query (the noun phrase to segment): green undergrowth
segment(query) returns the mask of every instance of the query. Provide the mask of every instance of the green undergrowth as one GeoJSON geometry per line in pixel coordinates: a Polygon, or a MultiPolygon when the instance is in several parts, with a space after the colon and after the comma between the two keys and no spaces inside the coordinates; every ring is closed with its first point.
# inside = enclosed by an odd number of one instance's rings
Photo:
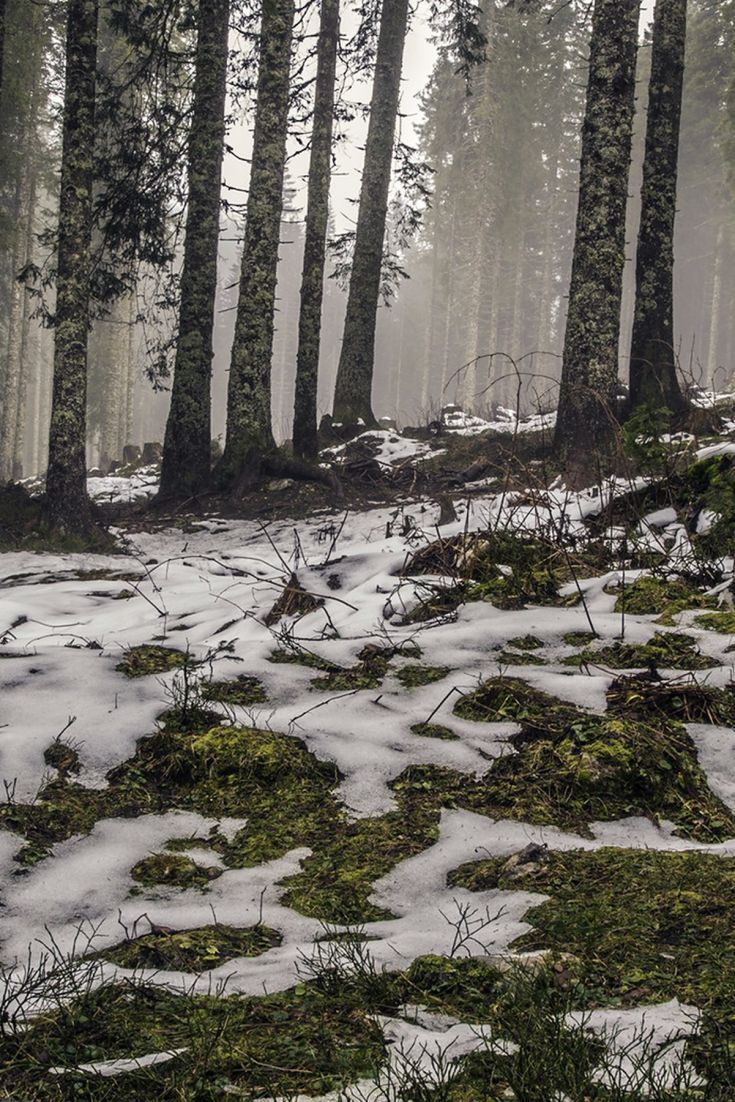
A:
{"type": "Polygon", "coordinates": [[[230,960],[257,956],[282,943],[282,937],[278,932],[260,924],[243,929],[225,925],[214,924],[198,928],[179,931],[158,931],[124,941],[118,945],[100,952],[99,956],[105,960],[129,969],[139,968],[182,971],[200,973],[214,968],[230,960]]]}
{"type": "Polygon", "coordinates": [[[132,878],[139,883],[150,888],[160,885],[171,886],[183,889],[192,888],[202,888],[221,875],[222,869],[216,866],[202,866],[186,855],[175,853],[161,853],[150,855],[136,863],[131,870],[132,878]]]}
{"type": "Polygon", "coordinates": [[[723,726],[735,726],[735,683],[720,689],[689,678],[671,682],[653,681],[645,675],[633,675],[620,678],[613,682],[607,693],[608,711],[633,716],[650,722],[674,720],[686,723],[705,723],[723,726]]]}
{"type": "Polygon", "coordinates": [[[0,1063],[3,1067],[2,1086],[8,1097],[44,1102],[108,1102],[135,1102],[154,1097],[165,1102],[214,1102],[225,1097],[288,1097],[304,1094],[319,1096],[375,1073],[384,1048],[379,1027],[352,998],[327,995],[311,985],[280,995],[253,998],[180,995],[140,983],[108,986],[83,997],[62,1010],[43,1013],[27,1031],[0,1037],[0,1063]],[[188,1050],[169,1063],[130,1072],[112,1081],[95,1076],[48,1076],[49,1066],[72,1066],[93,1061],[180,1049],[188,1050]]]}
{"type": "Polygon", "coordinates": [[[411,727],[411,731],[415,734],[424,737],[438,739],[448,741],[454,741],[459,740],[459,736],[446,726],[439,724],[422,722],[415,724],[411,727]]]}
{"type": "Polygon", "coordinates": [[[546,664],[545,660],[538,655],[532,652],[514,652],[506,650],[501,650],[497,655],[497,662],[502,665],[523,666],[540,666],[546,664]]]}
{"type": "Polygon", "coordinates": [[[396,677],[406,689],[420,687],[442,680],[448,676],[451,671],[449,667],[429,667],[431,666],[415,665],[407,665],[396,671],[396,677]]]}
{"type": "Polygon", "coordinates": [[[482,532],[466,534],[434,542],[414,553],[402,571],[406,576],[439,575],[452,580],[452,584],[429,592],[425,599],[407,617],[407,621],[420,622],[453,610],[466,601],[488,601],[503,609],[517,609],[529,604],[563,604],[558,592],[560,587],[575,579],[591,576],[607,568],[609,555],[601,542],[584,551],[571,554],[555,539],[548,542],[510,532],[482,532]]]}
{"type": "Polygon", "coordinates": [[[241,675],[231,680],[214,680],[203,683],[201,692],[204,701],[220,703],[225,705],[246,707],[267,702],[268,698],[261,681],[256,677],[245,675],[241,675]]]}
{"type": "Polygon", "coordinates": [[[706,595],[689,582],[681,578],[662,578],[651,576],[643,576],[625,586],[624,594],[621,586],[612,587],[609,592],[617,595],[615,612],[636,615],[652,615],[659,614],[659,623],[670,626],[675,623],[675,618],[679,613],[689,610],[717,608],[717,599],[706,595]]]}
{"type": "Polygon", "coordinates": [[[546,852],[520,864],[501,858],[463,865],[449,876],[450,885],[477,891],[497,889],[536,891],[551,898],[530,910],[524,918],[534,928],[515,942],[512,948],[525,951],[549,950],[563,956],[580,1005],[591,1007],[665,1001],[674,998],[712,1014],[735,1030],[735,988],[732,983],[735,958],[735,859],[694,852],[675,853],[605,848],[596,851],[546,852]]]}
{"type": "Polygon", "coordinates": [[[720,664],[718,660],[702,653],[693,637],[686,634],[670,632],[657,632],[647,644],[635,644],[618,641],[606,646],[586,648],[577,655],[569,656],[561,661],[567,665],[580,665],[584,663],[615,669],[634,669],[652,666],[663,669],[702,670],[714,668],[720,664]]]}
{"type": "Polygon", "coordinates": [[[339,673],[342,667],[306,650],[278,648],[269,655],[268,660],[275,664],[300,665],[310,669],[315,669],[327,673],[339,673]]]}
{"type": "Polygon", "coordinates": [[[150,644],[129,647],[125,652],[124,656],[115,668],[130,679],[157,674],[184,668],[187,664],[187,655],[183,652],[173,648],[150,644]]]}
{"type": "MultiPolygon", "coordinates": [[[[358,662],[350,668],[337,667],[327,671],[323,677],[316,678],[311,681],[311,688],[318,691],[345,692],[379,688],[389,670],[390,664],[395,657],[405,657],[418,658],[421,654],[420,648],[410,642],[395,647],[367,644],[357,655],[358,662]]],[[[405,669],[430,671],[430,667],[404,667],[396,673],[399,678],[405,669]]],[[[416,681],[415,684],[426,684],[430,681],[416,681]]],[[[437,680],[435,676],[430,675],[428,680],[437,680]]]]}
{"type": "Polygon", "coordinates": [[[729,635],[735,635],[735,612],[714,612],[696,617],[695,622],[697,626],[711,631],[729,635]]]}

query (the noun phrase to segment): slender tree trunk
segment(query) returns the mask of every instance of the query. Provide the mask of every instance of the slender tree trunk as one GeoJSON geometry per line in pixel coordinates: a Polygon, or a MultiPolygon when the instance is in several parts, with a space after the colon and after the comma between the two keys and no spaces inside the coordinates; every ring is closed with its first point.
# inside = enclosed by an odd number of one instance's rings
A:
{"type": "Polygon", "coordinates": [[[228,387],[227,428],[225,451],[217,471],[217,481],[222,488],[231,487],[246,468],[254,453],[275,452],[271,421],[271,363],[273,347],[275,294],[279,248],[288,117],[291,46],[295,13],[294,0],[264,0],[261,34],[254,140],[237,313],[228,387]]]}
{"type": "Polygon", "coordinates": [[[408,17],[408,0],[383,0],[368,132],[365,152],[355,244],[342,347],[335,390],[334,411],[335,420],[350,424],[360,423],[375,425],[371,401],[376,326],[394,138],[399,102],[402,64],[408,17]]]}
{"type": "Polygon", "coordinates": [[[308,188],[305,241],[301,290],[294,412],[293,439],[294,453],[302,458],[314,459],[317,454],[317,395],[326,240],[329,212],[329,196],[337,52],[339,40],[339,0],[322,0],[308,188]]]}
{"type": "Polygon", "coordinates": [[[710,305],[710,322],[708,331],[707,354],[707,367],[704,382],[715,390],[715,376],[718,366],[718,340],[720,325],[722,294],[723,249],[724,236],[723,227],[719,226],[714,257],[714,265],[712,281],[712,291],[710,305]]]}
{"type": "Polygon", "coordinates": [[[642,204],[637,254],[636,297],[631,350],[629,412],[645,404],[668,408],[674,414],[681,413],[688,407],[678,382],[674,347],[673,290],[674,246],[680,130],[686,37],[687,0],[657,0],[654,23],[646,143],[643,169],[642,204]]]}
{"type": "Polygon", "coordinates": [[[557,454],[583,456],[610,452],[615,438],[614,412],[618,374],[618,348],[625,249],[625,222],[630,164],[640,0],[596,0],[593,17],[587,99],[583,129],[579,200],[555,444],[557,454]]]}
{"type": "Polygon", "coordinates": [[[2,97],[2,88],[4,64],[5,30],[6,24],[6,0],[0,0],[0,100],[2,97]]]}
{"type": "Polygon", "coordinates": [[[66,68],[59,217],[57,293],[55,328],[54,376],[46,489],[46,513],[49,524],[63,531],[84,533],[90,526],[90,506],[86,491],[86,463],[85,459],[87,355],[91,254],[93,162],[98,14],[98,0],[69,0],[67,19],[66,68]]]}
{"type": "Polygon", "coordinates": [[[221,176],[225,129],[225,108],[230,0],[200,0],[193,115],[189,140],[188,186],[188,204],[178,337],[170,408],[166,427],[159,497],[189,496],[203,490],[209,481],[211,446],[211,373],[219,233],[221,176]]]}

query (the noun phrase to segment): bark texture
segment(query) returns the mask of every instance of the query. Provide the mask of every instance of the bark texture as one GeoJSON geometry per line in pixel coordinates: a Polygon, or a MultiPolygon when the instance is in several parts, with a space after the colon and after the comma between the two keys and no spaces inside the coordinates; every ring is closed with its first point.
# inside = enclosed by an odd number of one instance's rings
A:
{"type": "Polygon", "coordinates": [[[188,181],[188,204],[178,337],[170,408],[166,428],[161,476],[160,497],[189,496],[203,490],[209,481],[211,444],[211,376],[220,215],[221,170],[225,135],[225,108],[230,0],[200,0],[193,113],[189,142],[188,181]]]}
{"type": "Polygon", "coordinates": [[[669,409],[674,414],[683,412],[687,405],[677,379],[673,315],[674,231],[676,215],[677,177],[686,40],[687,0],[657,0],[654,21],[646,140],[641,199],[642,204],[637,253],[635,308],[630,361],[630,412],[645,404],[669,409]]]}
{"type": "Polygon", "coordinates": [[[640,0],[596,0],[593,17],[587,96],[583,128],[579,199],[555,443],[556,452],[564,456],[574,450],[577,454],[610,452],[615,436],[614,414],[618,379],[618,349],[625,247],[625,223],[630,165],[640,0]]]}
{"type": "Polygon", "coordinates": [[[361,420],[369,425],[375,424],[371,398],[374,363],[376,318],[380,291],[381,272],[394,138],[399,102],[402,65],[408,18],[408,0],[384,0],[382,11],[361,188],[354,254],[346,312],[343,341],[336,382],[333,419],[353,425],[361,420]]]}
{"type": "Polygon", "coordinates": [[[317,433],[317,395],[326,240],[329,214],[329,197],[337,51],[339,40],[339,0],[322,0],[308,186],[306,222],[300,306],[293,431],[294,454],[302,458],[315,459],[318,450],[317,433]]]}
{"type": "Polygon", "coordinates": [[[291,46],[295,11],[294,0],[264,0],[262,16],[254,139],[236,323],[231,359],[228,393],[226,446],[217,473],[217,481],[222,488],[233,487],[255,453],[275,450],[271,424],[271,362],[273,346],[275,295],[288,119],[291,46]]]}
{"type": "Polygon", "coordinates": [[[90,525],[90,505],[86,490],[86,383],[92,216],[93,154],[95,130],[95,97],[98,18],[98,0],[69,0],[66,35],[66,68],[59,212],[57,295],[55,326],[54,371],[46,494],[47,521],[53,526],[67,532],[84,532],[90,525]]]}

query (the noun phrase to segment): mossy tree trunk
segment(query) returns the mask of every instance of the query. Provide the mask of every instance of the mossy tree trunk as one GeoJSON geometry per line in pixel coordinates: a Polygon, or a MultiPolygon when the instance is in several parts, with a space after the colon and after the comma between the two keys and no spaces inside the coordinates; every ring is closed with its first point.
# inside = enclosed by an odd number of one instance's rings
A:
{"type": "Polygon", "coordinates": [[[211,434],[211,373],[220,217],[221,174],[225,131],[225,110],[230,0],[199,0],[193,115],[189,140],[187,225],[181,284],[181,302],[171,404],[166,427],[159,496],[163,498],[196,494],[207,486],[210,473],[211,434]]]}
{"type": "Polygon", "coordinates": [[[236,323],[231,359],[228,390],[226,443],[224,453],[217,470],[217,481],[221,488],[231,488],[240,478],[256,454],[261,455],[275,451],[271,422],[271,363],[273,346],[275,294],[283,198],[284,169],[288,123],[290,63],[295,8],[294,0],[264,0],[261,29],[254,139],[236,323]]]}
{"type": "Polygon", "coordinates": [[[334,420],[349,424],[375,425],[371,401],[374,362],[376,318],[380,293],[381,273],[394,139],[399,102],[402,65],[408,18],[408,0],[383,0],[359,207],[354,253],[346,312],[342,347],[337,375],[334,404],[334,420]]]}
{"type": "Polygon", "coordinates": [[[640,0],[596,0],[593,15],[586,107],[583,125],[579,200],[554,450],[565,459],[610,454],[615,440],[615,407],[618,378],[618,349],[625,250],[625,222],[630,167],[640,0]]]}
{"type": "Polygon", "coordinates": [[[69,0],[66,30],[66,67],[59,213],[53,390],[49,439],[49,458],[46,486],[46,520],[59,531],[84,533],[90,526],[90,505],[86,490],[86,385],[91,255],[93,163],[98,15],[98,0],[69,0]]]}
{"type": "Polygon", "coordinates": [[[668,408],[673,414],[681,413],[688,407],[677,380],[673,312],[674,227],[676,215],[677,177],[686,38],[687,0],[657,0],[654,18],[646,141],[641,198],[642,204],[637,253],[636,293],[630,364],[630,413],[643,405],[668,408]]]}
{"type": "Polygon", "coordinates": [[[329,214],[329,197],[337,51],[339,42],[339,0],[322,0],[317,59],[317,66],[308,186],[306,223],[300,307],[293,431],[294,453],[301,458],[314,459],[317,454],[317,395],[326,240],[329,214]]]}

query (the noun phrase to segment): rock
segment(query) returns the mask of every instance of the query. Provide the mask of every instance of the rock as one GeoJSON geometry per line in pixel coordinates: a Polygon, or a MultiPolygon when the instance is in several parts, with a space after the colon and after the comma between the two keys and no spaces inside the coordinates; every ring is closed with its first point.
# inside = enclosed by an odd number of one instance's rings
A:
{"type": "Polygon", "coordinates": [[[440,514],[436,526],[441,527],[456,522],[458,518],[456,512],[452,499],[447,494],[438,496],[437,501],[440,508],[440,514]]]}
{"type": "Polygon", "coordinates": [[[159,464],[162,458],[162,444],[159,442],[147,442],[143,444],[142,459],[142,464],[145,466],[159,464]]]}
{"type": "Polygon", "coordinates": [[[545,864],[548,859],[548,847],[542,844],[531,843],[521,851],[511,856],[503,866],[503,873],[513,877],[527,874],[532,866],[545,864]]]}
{"type": "MultiPolygon", "coordinates": [[[[122,461],[124,466],[132,465],[136,465],[140,462],[141,456],[141,448],[137,445],[128,444],[123,447],[123,457],[122,461]]],[[[111,470],[120,464],[110,464],[110,470],[111,470]]]]}
{"type": "Polygon", "coordinates": [[[379,426],[381,430],[392,431],[397,431],[397,424],[395,419],[388,417],[381,417],[379,420],[379,426]]]}

